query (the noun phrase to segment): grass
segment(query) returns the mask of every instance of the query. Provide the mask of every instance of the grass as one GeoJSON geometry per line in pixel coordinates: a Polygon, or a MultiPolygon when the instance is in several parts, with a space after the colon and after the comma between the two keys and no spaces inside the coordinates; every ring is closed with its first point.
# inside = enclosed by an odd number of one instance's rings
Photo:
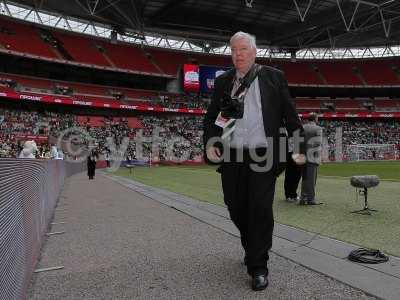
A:
{"type": "MultiPolygon", "coordinates": [[[[275,218],[277,222],[295,227],[366,247],[377,248],[393,255],[400,256],[400,240],[397,235],[400,230],[400,162],[362,162],[358,163],[331,163],[322,165],[319,170],[319,176],[317,186],[317,198],[325,205],[305,207],[284,202],[283,183],[283,175],[277,180],[274,208],[275,218]],[[369,190],[369,203],[371,207],[378,210],[373,216],[367,216],[349,213],[353,210],[361,209],[363,205],[363,199],[356,195],[355,189],[350,186],[349,175],[377,174],[382,180],[379,186],[369,190]]],[[[219,173],[215,173],[215,167],[208,166],[190,167],[177,166],[171,167],[137,167],[131,175],[128,170],[122,168],[115,174],[135,179],[143,183],[172,191],[200,200],[224,206],[219,173]]]]}
{"type": "Polygon", "coordinates": [[[328,176],[334,176],[349,177],[355,175],[365,175],[369,174],[378,175],[379,179],[394,180],[400,181],[400,161],[372,161],[370,162],[361,162],[339,163],[329,163],[321,165],[319,172],[321,175],[328,176]]]}

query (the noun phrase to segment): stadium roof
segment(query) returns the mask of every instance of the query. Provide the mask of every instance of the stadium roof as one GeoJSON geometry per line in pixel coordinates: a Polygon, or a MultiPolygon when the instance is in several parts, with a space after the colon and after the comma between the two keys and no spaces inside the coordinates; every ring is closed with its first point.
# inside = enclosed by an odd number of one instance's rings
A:
{"type": "Polygon", "coordinates": [[[137,36],[144,36],[148,33],[160,33],[184,38],[204,48],[223,46],[231,35],[238,30],[249,32],[256,35],[258,45],[276,48],[276,51],[285,51],[289,52],[312,47],[335,48],[400,45],[400,0],[236,0],[218,0],[212,1],[178,0],[73,0],[66,1],[54,0],[15,0],[6,1],[30,6],[40,10],[50,11],[96,22],[110,24],[119,33],[129,32],[137,36]]]}

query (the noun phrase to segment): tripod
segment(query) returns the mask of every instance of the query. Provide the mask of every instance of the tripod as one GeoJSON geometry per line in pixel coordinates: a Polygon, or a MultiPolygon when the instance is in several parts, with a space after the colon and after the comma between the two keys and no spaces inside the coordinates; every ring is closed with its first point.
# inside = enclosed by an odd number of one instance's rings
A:
{"type": "Polygon", "coordinates": [[[352,213],[356,213],[364,215],[371,215],[372,210],[373,211],[375,212],[378,211],[374,209],[370,209],[368,206],[368,190],[365,186],[363,189],[364,190],[358,190],[358,192],[359,194],[364,196],[364,208],[360,210],[356,210],[351,212],[352,213]]]}

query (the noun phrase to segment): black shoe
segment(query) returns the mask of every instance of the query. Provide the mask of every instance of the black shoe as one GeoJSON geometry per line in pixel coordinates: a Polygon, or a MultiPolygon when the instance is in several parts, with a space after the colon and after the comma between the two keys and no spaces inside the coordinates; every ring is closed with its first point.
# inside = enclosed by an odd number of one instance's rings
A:
{"type": "Polygon", "coordinates": [[[318,202],[314,199],[315,200],[308,200],[303,198],[301,199],[300,199],[298,204],[301,205],[318,205],[323,204],[322,202],[318,202]]]}
{"type": "Polygon", "coordinates": [[[288,197],[287,199],[286,197],[286,202],[291,203],[295,203],[299,201],[298,197],[288,197]]]}
{"type": "Polygon", "coordinates": [[[315,201],[317,200],[310,200],[306,202],[308,203],[306,204],[311,205],[319,205],[323,203],[319,202],[315,201]]]}
{"type": "Polygon", "coordinates": [[[265,290],[269,283],[267,278],[267,274],[260,274],[258,275],[254,275],[252,278],[252,285],[251,283],[252,290],[256,291],[260,291],[265,290]]]}

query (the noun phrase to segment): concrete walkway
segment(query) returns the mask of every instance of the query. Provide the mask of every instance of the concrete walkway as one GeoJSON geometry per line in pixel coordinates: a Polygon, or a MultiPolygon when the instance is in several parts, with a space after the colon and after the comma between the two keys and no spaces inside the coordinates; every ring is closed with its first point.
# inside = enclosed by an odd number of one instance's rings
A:
{"type": "Polygon", "coordinates": [[[67,180],[55,216],[52,232],[65,231],[64,234],[50,236],[43,247],[41,260],[37,268],[64,266],[63,270],[35,273],[28,295],[29,299],[251,299],[400,299],[400,261],[392,257],[389,263],[373,266],[363,266],[349,262],[345,258],[353,246],[281,225],[276,226],[273,251],[269,265],[270,271],[270,285],[264,292],[253,292],[250,288],[250,279],[242,262],[243,256],[237,231],[229,220],[225,208],[201,202],[170,192],[150,187],[125,179],[99,173],[94,181],[89,181],[84,174],[76,175],[67,180]]]}

